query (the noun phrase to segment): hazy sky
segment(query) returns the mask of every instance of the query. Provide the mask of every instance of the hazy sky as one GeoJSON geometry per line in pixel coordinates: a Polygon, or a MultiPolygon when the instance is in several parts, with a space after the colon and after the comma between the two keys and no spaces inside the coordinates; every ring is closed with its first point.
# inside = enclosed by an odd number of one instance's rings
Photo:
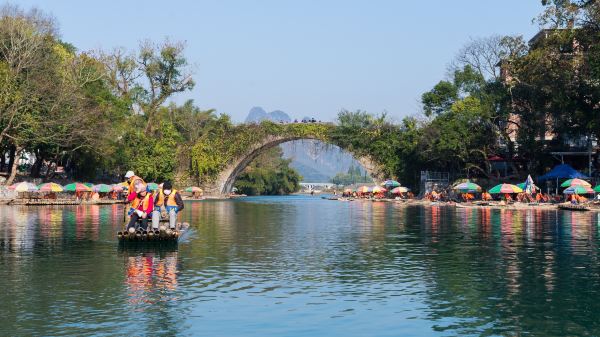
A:
{"type": "Polygon", "coordinates": [[[396,0],[382,1],[316,0],[288,1],[284,0],[144,1],[122,0],[83,1],[79,0],[12,0],[25,8],[36,6],[53,14],[59,21],[62,38],[82,50],[122,46],[133,49],[144,39],[161,40],[165,37],[188,42],[186,54],[195,71],[197,85],[193,91],[176,97],[179,103],[191,97],[201,108],[215,108],[218,112],[231,114],[236,121],[243,120],[251,107],[262,106],[268,111],[279,109],[285,111],[294,118],[309,116],[324,120],[332,120],[340,109],[361,109],[377,113],[385,110],[395,119],[420,112],[419,96],[446,75],[447,65],[470,37],[482,37],[494,34],[522,34],[527,40],[535,34],[538,27],[530,22],[541,10],[540,0],[438,0],[420,1],[396,0]]]}

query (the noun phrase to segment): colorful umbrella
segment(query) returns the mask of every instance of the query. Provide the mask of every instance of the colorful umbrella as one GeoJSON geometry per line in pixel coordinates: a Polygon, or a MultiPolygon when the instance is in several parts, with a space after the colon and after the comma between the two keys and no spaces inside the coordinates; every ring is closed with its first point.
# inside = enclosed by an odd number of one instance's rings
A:
{"type": "Polygon", "coordinates": [[[357,189],[358,194],[359,193],[370,193],[371,191],[369,187],[367,186],[362,186],[357,189]]]}
{"type": "Polygon", "coordinates": [[[393,187],[397,187],[401,185],[398,181],[392,180],[387,180],[382,183],[381,182],[381,186],[388,187],[386,188],[393,187]]]}
{"type": "Polygon", "coordinates": [[[503,193],[501,194],[510,193],[522,193],[523,189],[515,185],[509,184],[500,184],[495,186],[488,191],[491,194],[498,194],[503,193]]]}
{"type": "Polygon", "coordinates": [[[151,191],[155,191],[159,189],[159,188],[158,184],[154,183],[148,183],[147,185],[147,189],[151,191]]]}
{"type": "Polygon", "coordinates": [[[111,190],[117,192],[121,192],[127,187],[125,187],[121,184],[116,184],[112,186],[111,190]]]}
{"type": "Polygon", "coordinates": [[[562,187],[580,186],[591,187],[591,184],[584,180],[576,178],[572,179],[569,179],[562,183],[561,186],[562,187]]]}
{"type": "Polygon", "coordinates": [[[38,186],[38,190],[41,192],[61,192],[64,190],[62,186],[58,184],[51,182],[49,183],[45,183],[41,184],[38,186]]]}
{"type": "Polygon", "coordinates": [[[37,191],[38,187],[34,184],[29,182],[19,182],[21,183],[17,183],[10,186],[9,189],[13,190],[17,192],[28,192],[37,191]]]}
{"type": "Polygon", "coordinates": [[[198,187],[189,187],[185,189],[185,192],[202,192],[202,189],[198,187]]]}
{"type": "Polygon", "coordinates": [[[584,186],[579,186],[575,185],[577,186],[572,186],[568,188],[567,188],[562,192],[565,194],[575,194],[579,195],[580,194],[593,194],[595,190],[590,187],[584,186]]]}
{"type": "Polygon", "coordinates": [[[525,193],[531,194],[535,192],[537,190],[539,190],[539,188],[535,185],[531,175],[528,175],[528,176],[524,184],[524,187],[519,186],[520,188],[524,190],[525,193]]]}
{"type": "Polygon", "coordinates": [[[84,183],[82,184],[88,187],[91,188],[95,185],[93,183],[85,182],[87,183],[84,183]]]}
{"type": "Polygon", "coordinates": [[[383,188],[384,187],[375,186],[371,188],[371,192],[374,193],[383,193],[387,192],[387,189],[383,188]]]}
{"type": "Polygon", "coordinates": [[[406,187],[404,187],[400,186],[393,189],[391,191],[392,194],[396,194],[405,193],[409,191],[410,190],[406,187]]]}
{"type": "Polygon", "coordinates": [[[533,187],[532,192],[528,192],[527,190],[527,186],[528,187],[526,182],[516,184],[516,186],[517,186],[523,190],[526,193],[533,193],[533,191],[539,191],[540,189],[537,185],[533,185],[533,187]]]}
{"type": "Polygon", "coordinates": [[[112,186],[105,184],[97,184],[99,185],[94,185],[92,188],[93,191],[101,193],[107,193],[112,191],[112,186]]]}
{"type": "Polygon", "coordinates": [[[65,191],[74,192],[91,192],[92,190],[91,188],[84,184],[80,183],[70,183],[72,184],[65,185],[64,188],[65,191]]]}
{"type": "Polygon", "coordinates": [[[458,191],[462,193],[469,193],[480,192],[482,188],[478,185],[474,183],[468,182],[467,182],[456,185],[453,189],[458,191]]]}

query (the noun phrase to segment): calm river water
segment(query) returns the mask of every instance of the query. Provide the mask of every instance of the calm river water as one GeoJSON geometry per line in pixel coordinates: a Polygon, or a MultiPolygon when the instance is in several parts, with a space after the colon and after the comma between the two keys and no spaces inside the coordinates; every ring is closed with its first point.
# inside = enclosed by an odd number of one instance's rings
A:
{"type": "Polygon", "coordinates": [[[467,210],[448,207],[405,206],[389,203],[327,201],[316,197],[251,197],[237,200],[187,203],[181,219],[192,223],[193,232],[174,249],[159,249],[148,247],[120,248],[114,236],[122,221],[122,206],[32,207],[0,207],[0,336],[441,336],[468,335],[549,336],[600,335],[600,307],[599,214],[556,211],[467,210]]]}

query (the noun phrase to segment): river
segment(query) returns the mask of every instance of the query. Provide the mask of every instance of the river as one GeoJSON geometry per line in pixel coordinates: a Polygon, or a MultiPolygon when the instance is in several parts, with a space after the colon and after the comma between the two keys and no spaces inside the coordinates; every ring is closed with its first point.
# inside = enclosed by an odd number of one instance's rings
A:
{"type": "Polygon", "coordinates": [[[533,336],[600,335],[600,313],[599,214],[561,211],[470,210],[444,206],[428,207],[364,201],[345,202],[327,201],[317,197],[293,196],[285,197],[250,197],[236,200],[188,202],[180,218],[191,223],[192,231],[174,248],[120,247],[114,236],[122,221],[122,206],[0,207],[0,336],[385,336],[528,335],[533,336]]]}

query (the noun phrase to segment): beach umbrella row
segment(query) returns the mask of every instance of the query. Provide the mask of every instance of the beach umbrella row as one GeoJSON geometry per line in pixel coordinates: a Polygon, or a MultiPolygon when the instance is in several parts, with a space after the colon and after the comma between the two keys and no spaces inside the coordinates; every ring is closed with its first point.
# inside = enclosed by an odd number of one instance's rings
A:
{"type": "MultiPolygon", "coordinates": [[[[112,191],[121,192],[124,188],[120,184],[114,185],[101,184],[95,185],[88,183],[71,183],[64,186],[53,182],[45,183],[36,186],[35,184],[28,182],[20,182],[10,186],[9,189],[19,192],[33,192],[37,191],[42,192],[53,192],[57,193],[66,191],[69,192],[90,192],[92,191],[102,193],[107,193],[112,191]]],[[[155,188],[159,188],[157,184],[155,188]]]]}

